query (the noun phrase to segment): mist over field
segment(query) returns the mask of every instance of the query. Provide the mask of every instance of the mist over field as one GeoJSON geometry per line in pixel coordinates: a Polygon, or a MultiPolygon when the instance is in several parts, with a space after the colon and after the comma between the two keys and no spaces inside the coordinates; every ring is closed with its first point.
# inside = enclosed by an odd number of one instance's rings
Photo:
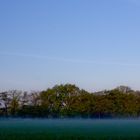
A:
{"type": "Polygon", "coordinates": [[[75,140],[77,139],[84,140],[89,139],[95,140],[93,139],[107,140],[111,139],[114,140],[118,140],[122,139],[127,140],[138,140],[140,137],[140,121],[139,119],[133,120],[124,120],[118,119],[114,120],[110,119],[106,120],[90,119],[0,119],[0,135],[2,140],[14,140],[19,139],[17,140],[28,139],[26,140],[32,139],[36,140],[55,139],[71,139],[75,140]]]}

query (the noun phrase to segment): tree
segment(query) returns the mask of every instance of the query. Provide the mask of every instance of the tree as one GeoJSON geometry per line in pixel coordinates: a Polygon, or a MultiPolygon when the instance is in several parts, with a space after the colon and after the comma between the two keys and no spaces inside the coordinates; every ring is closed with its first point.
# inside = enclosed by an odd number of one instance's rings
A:
{"type": "Polygon", "coordinates": [[[4,104],[5,109],[4,107],[3,111],[4,109],[4,115],[6,115],[7,117],[8,113],[8,109],[10,101],[10,99],[8,97],[8,92],[2,92],[1,94],[0,92],[0,97],[4,104]]]}
{"type": "Polygon", "coordinates": [[[21,94],[22,92],[21,91],[13,90],[11,91],[9,91],[10,101],[10,111],[12,115],[16,115],[17,112],[19,108],[19,103],[20,105],[19,101],[20,103],[21,94]]]}

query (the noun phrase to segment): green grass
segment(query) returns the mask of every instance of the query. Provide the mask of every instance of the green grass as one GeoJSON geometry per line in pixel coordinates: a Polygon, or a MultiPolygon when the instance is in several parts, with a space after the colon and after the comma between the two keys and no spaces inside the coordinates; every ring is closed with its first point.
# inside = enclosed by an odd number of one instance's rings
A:
{"type": "Polygon", "coordinates": [[[29,119],[1,119],[0,122],[0,140],[91,140],[140,140],[140,121],[138,120],[100,120],[80,119],[29,119]]]}

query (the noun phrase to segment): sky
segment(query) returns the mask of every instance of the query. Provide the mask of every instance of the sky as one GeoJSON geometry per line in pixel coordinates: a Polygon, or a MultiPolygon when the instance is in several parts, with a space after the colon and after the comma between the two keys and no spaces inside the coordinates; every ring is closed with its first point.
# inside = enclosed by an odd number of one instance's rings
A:
{"type": "Polygon", "coordinates": [[[56,84],[62,84],[69,83],[74,84],[89,91],[95,91],[113,88],[120,85],[126,85],[138,90],[140,90],[140,9],[140,0],[19,0],[0,0],[0,91],[13,89],[30,90],[43,90],[52,87],[56,84]]]}

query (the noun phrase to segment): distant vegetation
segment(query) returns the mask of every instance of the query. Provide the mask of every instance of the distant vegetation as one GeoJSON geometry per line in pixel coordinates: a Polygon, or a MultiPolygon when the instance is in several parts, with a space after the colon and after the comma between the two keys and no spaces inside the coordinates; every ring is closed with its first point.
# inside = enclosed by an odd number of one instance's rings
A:
{"type": "Polygon", "coordinates": [[[125,86],[121,86],[112,90],[108,90],[94,93],[90,93],[82,89],[79,89],[77,86],[69,84],[65,84],[67,85],[57,85],[52,88],[39,92],[35,92],[29,93],[15,90],[3,92],[0,93],[0,116],[21,117],[36,117],[55,118],[72,117],[95,118],[104,118],[125,117],[139,117],[140,115],[140,92],[138,91],[134,91],[130,88],[125,86]]]}

